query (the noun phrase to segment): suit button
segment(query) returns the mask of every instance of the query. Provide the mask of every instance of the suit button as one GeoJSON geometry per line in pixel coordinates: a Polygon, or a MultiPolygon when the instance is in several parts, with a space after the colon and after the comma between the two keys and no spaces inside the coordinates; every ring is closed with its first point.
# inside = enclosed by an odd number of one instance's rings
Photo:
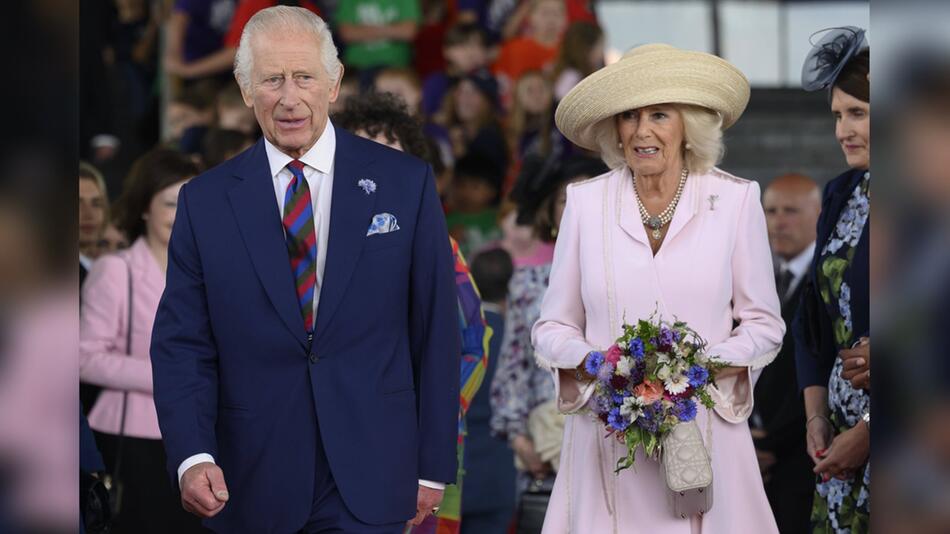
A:
{"type": "Polygon", "coordinates": [[[311,352],[309,355],[309,359],[312,364],[316,363],[318,359],[317,355],[315,353],[311,352]]]}

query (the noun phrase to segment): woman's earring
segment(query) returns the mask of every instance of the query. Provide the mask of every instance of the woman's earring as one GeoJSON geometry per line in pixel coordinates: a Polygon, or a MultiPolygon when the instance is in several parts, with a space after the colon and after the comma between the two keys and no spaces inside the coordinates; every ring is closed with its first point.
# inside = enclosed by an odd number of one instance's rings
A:
{"type": "Polygon", "coordinates": [[[623,149],[623,145],[622,142],[618,142],[618,149],[623,149]]]}
{"type": "Polygon", "coordinates": [[[692,148],[690,143],[686,143],[685,146],[685,150],[689,151],[692,148]]]}

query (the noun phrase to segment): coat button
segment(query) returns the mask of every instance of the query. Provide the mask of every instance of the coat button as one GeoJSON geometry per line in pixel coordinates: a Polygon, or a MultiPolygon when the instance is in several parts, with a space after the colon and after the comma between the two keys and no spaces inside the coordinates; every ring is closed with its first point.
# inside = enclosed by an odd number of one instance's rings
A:
{"type": "Polygon", "coordinates": [[[312,364],[315,364],[318,360],[318,358],[316,354],[312,352],[309,355],[309,359],[312,364]]]}

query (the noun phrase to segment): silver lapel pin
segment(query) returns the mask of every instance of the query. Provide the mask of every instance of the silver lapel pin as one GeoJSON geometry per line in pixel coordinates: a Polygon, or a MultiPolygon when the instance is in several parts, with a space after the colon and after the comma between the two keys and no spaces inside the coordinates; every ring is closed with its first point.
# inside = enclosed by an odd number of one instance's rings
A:
{"type": "Polygon", "coordinates": [[[711,211],[715,211],[715,202],[717,201],[719,197],[717,194],[713,194],[708,197],[708,200],[710,205],[709,210],[711,211]]]}

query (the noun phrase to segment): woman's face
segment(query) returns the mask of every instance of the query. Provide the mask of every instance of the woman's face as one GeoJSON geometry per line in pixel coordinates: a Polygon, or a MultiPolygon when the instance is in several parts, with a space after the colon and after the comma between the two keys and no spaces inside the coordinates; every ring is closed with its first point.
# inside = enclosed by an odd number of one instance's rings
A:
{"type": "Polygon", "coordinates": [[[187,179],[162,189],[152,197],[147,212],[142,215],[145,222],[145,236],[151,243],[167,247],[175,218],[177,207],[177,202],[179,190],[187,179]]]}
{"type": "Polygon", "coordinates": [[[96,181],[88,178],[79,178],[79,243],[95,244],[98,240],[103,229],[105,217],[105,204],[106,200],[96,181]]]}
{"type": "Polygon", "coordinates": [[[553,95],[551,89],[544,78],[538,74],[524,75],[518,83],[518,97],[520,106],[525,112],[536,115],[542,114],[551,108],[553,95]]]}
{"type": "Polygon", "coordinates": [[[457,85],[455,93],[455,111],[458,118],[463,122],[471,122],[476,120],[484,114],[487,110],[488,103],[486,98],[470,80],[463,80],[457,85]]]}
{"type": "Polygon", "coordinates": [[[844,153],[849,167],[856,169],[868,169],[870,157],[870,113],[869,104],[836,87],[833,89],[831,107],[836,123],[835,131],[836,137],[844,153]]]}
{"type": "Polygon", "coordinates": [[[625,159],[635,176],[657,176],[666,173],[679,173],[683,166],[683,152],[685,129],[681,112],[672,104],[661,104],[627,111],[616,115],[616,125],[625,159]]]}

